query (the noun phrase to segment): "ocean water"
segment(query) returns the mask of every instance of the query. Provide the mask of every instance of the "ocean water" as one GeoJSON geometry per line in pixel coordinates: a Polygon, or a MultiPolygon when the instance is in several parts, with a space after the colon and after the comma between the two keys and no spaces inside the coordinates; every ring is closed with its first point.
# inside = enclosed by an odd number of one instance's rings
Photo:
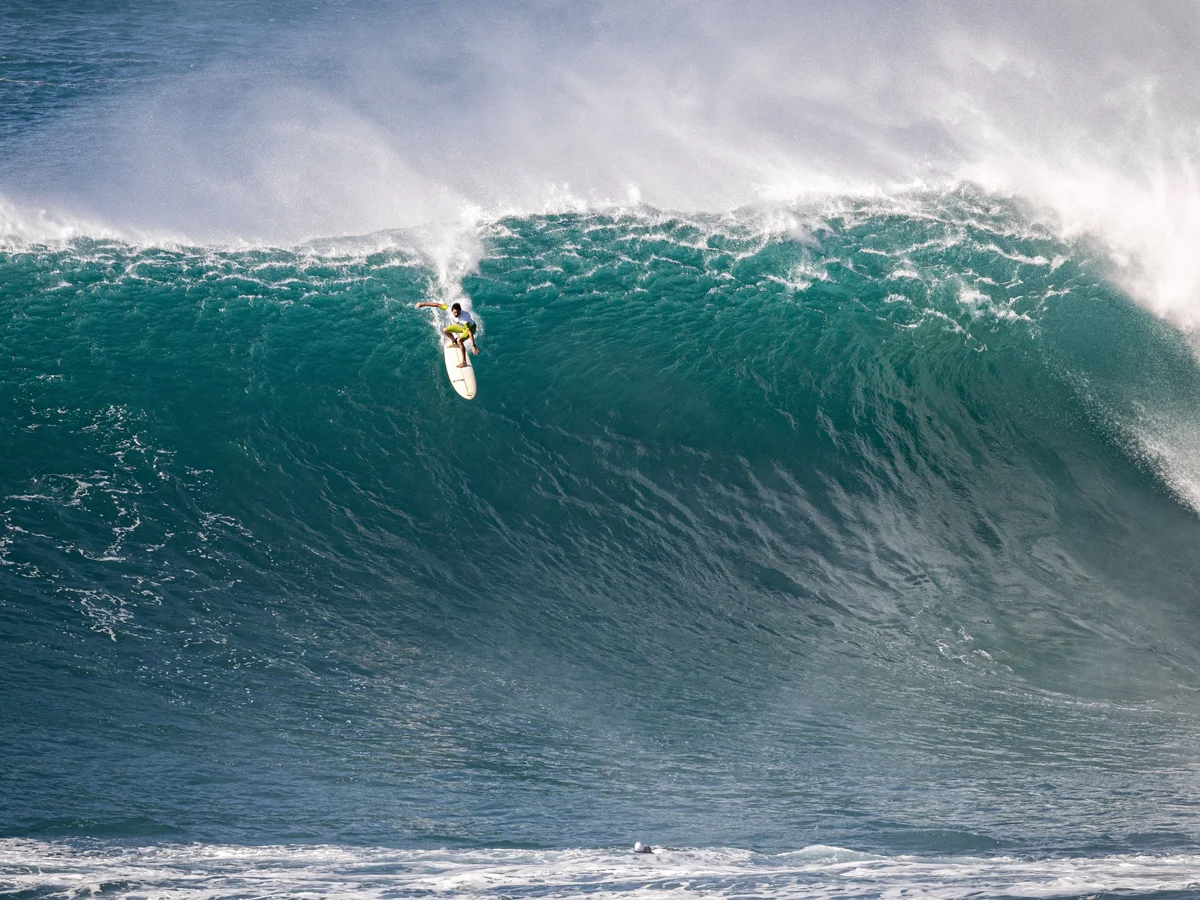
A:
{"type": "MultiPolygon", "coordinates": [[[[505,149],[457,160],[394,129],[405,117],[389,106],[364,130],[366,87],[346,58],[391,60],[389,91],[436,94],[440,111],[402,106],[438,135],[476,110],[462,95],[488,57],[453,13],[436,7],[85,4],[11,5],[0,19],[0,703],[0,897],[422,896],[1052,897],[1200,895],[1200,378],[1185,265],[1137,249],[1116,227],[1073,228],[1037,199],[964,178],[814,189],[723,205],[641,179],[616,203],[603,176],[516,188],[505,149]],[[428,300],[464,302],[481,322],[477,399],[465,403],[449,387],[428,300]],[[322,98],[285,132],[262,125],[271,98],[322,98]],[[335,132],[355,139],[316,156],[292,152],[335,132]],[[255,135],[223,156],[214,149],[234,133],[255,135]],[[451,35],[454,52],[428,44],[429,33],[451,35]],[[472,194],[489,177],[509,193],[472,194]],[[404,188],[378,202],[381,177],[404,188]]],[[[563,9],[514,6],[478,15],[548,29],[583,56],[622,47],[600,16],[582,25],[563,9]]],[[[699,157],[679,160],[733,192],[742,182],[699,157]]],[[[572,144],[549,112],[545,139],[572,144]]]]}

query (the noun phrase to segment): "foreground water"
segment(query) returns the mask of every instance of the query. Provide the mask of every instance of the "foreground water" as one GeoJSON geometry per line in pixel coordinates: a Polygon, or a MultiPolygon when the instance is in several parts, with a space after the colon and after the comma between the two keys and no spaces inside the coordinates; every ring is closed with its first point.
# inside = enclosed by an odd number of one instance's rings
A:
{"type": "Polygon", "coordinates": [[[582,897],[604,892],[634,897],[715,896],[790,898],[917,896],[931,898],[981,896],[1004,898],[1092,896],[1188,897],[1198,890],[1196,856],[1155,857],[1067,858],[1039,861],[998,858],[880,857],[820,845],[773,857],[737,850],[659,850],[650,856],[598,851],[527,851],[419,852],[338,847],[164,847],[121,850],[8,841],[2,845],[5,879],[21,897],[104,896],[221,897],[430,897],[582,897]]]}

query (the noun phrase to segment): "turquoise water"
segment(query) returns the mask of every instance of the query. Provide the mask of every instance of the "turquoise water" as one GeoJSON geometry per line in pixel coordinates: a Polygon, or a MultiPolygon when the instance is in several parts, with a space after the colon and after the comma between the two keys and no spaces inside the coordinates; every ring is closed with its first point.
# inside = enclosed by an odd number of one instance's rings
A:
{"type": "MultiPolygon", "coordinates": [[[[1060,238],[1024,204],[963,184],[867,198],[843,195],[719,214],[624,208],[486,216],[441,233],[411,227],[293,242],[206,242],[88,233],[8,239],[0,253],[0,709],[0,892],[61,897],[83,885],[107,895],[573,896],[598,891],[867,897],[906,887],[929,896],[1188,895],[1196,889],[1200,660],[1195,398],[1200,378],[1188,335],[1132,303],[1105,254],[1086,238],[1060,238]],[[476,400],[460,401],[446,379],[434,317],[414,303],[455,298],[469,305],[482,325],[476,400]],[[618,851],[639,839],[670,848],[643,860],[618,851]]],[[[138,82],[199,57],[226,32],[249,35],[230,11],[195,24],[168,63],[137,28],[127,56],[91,60],[88,78],[138,82]]],[[[52,95],[14,94],[0,140],[33,141],[38,116],[72,108],[96,85],[81,77],[52,95]]],[[[109,11],[62,23],[30,17],[25,26],[63,38],[109,11]]],[[[62,73],[57,56],[20,59],[35,74],[62,73]]]]}

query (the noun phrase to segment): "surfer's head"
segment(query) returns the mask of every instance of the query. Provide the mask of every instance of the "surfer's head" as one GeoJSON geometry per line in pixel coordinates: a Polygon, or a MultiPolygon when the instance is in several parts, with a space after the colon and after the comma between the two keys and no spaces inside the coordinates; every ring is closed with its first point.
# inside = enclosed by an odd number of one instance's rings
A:
{"type": "Polygon", "coordinates": [[[452,313],[456,315],[461,311],[461,306],[458,302],[454,302],[450,308],[452,313]]]}

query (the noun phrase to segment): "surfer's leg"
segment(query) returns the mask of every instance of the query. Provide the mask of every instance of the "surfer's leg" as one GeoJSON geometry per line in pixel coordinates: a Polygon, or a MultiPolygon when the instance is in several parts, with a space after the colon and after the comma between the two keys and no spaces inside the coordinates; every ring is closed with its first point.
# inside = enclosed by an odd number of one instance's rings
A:
{"type": "Polygon", "coordinates": [[[465,338],[465,334],[467,330],[464,326],[452,323],[444,328],[444,334],[451,339],[455,346],[460,350],[461,360],[457,367],[461,368],[467,365],[466,357],[465,338]]]}

